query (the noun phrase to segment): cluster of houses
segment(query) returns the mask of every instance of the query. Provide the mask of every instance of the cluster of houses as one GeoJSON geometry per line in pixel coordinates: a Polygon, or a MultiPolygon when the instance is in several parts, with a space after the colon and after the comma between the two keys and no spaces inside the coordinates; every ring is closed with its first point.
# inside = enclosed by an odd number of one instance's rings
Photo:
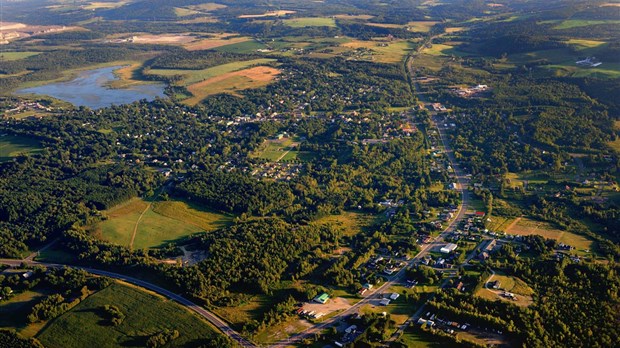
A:
{"type": "Polygon", "coordinates": [[[419,324],[426,327],[431,328],[437,327],[442,329],[446,332],[451,334],[455,333],[454,329],[465,331],[467,331],[471,325],[467,323],[462,324],[455,321],[446,320],[438,317],[436,314],[432,314],[429,312],[424,316],[420,317],[417,322],[419,324]],[[427,317],[428,319],[423,318],[427,317]]]}
{"type": "Polygon", "coordinates": [[[51,107],[47,106],[35,101],[18,101],[8,109],[4,110],[3,117],[9,117],[14,114],[30,111],[51,112],[55,110],[51,107]]]}
{"type": "Polygon", "coordinates": [[[461,88],[454,89],[453,92],[454,93],[459,96],[465,98],[479,97],[490,90],[488,86],[483,84],[479,84],[473,87],[461,88]]]}
{"type": "Polygon", "coordinates": [[[257,165],[252,173],[253,176],[259,178],[276,180],[277,181],[287,181],[299,175],[302,169],[302,164],[296,163],[270,162],[268,163],[262,163],[257,165]]]}
{"type": "Polygon", "coordinates": [[[582,60],[577,61],[576,64],[576,65],[584,67],[596,67],[601,65],[602,63],[596,57],[592,56],[593,57],[588,57],[582,60]]]}

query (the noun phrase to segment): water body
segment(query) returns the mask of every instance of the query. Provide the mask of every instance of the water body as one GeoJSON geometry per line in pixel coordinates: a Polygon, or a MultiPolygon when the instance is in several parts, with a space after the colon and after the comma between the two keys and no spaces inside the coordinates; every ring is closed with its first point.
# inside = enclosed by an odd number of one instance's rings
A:
{"type": "Polygon", "coordinates": [[[55,83],[29,88],[18,90],[16,94],[32,94],[45,95],[69,102],[77,106],[85,106],[93,109],[97,109],[113,105],[127,104],[141,99],[152,100],[158,97],[163,97],[165,84],[158,83],[136,85],[125,89],[114,89],[107,86],[109,82],[119,79],[112,73],[123,66],[113,66],[85,71],[80,73],[78,77],[71,81],[55,83]]]}

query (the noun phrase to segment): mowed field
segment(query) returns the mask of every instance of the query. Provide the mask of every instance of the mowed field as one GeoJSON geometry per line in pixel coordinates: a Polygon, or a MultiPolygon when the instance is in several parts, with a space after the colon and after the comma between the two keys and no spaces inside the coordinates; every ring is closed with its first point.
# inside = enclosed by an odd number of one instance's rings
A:
{"type": "Polygon", "coordinates": [[[134,198],[128,202],[113,208],[105,212],[109,219],[92,227],[92,231],[100,238],[120,245],[132,247],[136,249],[149,248],[156,248],[168,242],[172,242],[195,233],[214,230],[226,226],[232,221],[232,217],[207,211],[200,208],[181,201],[161,201],[150,203],[138,198],[134,198]]]}
{"type": "Polygon", "coordinates": [[[506,234],[526,236],[531,235],[539,235],[546,238],[555,240],[562,243],[575,247],[579,253],[585,250],[591,250],[593,242],[585,237],[569,232],[560,230],[555,228],[546,222],[542,222],[525,218],[518,218],[505,229],[506,234]]]}
{"type": "Polygon", "coordinates": [[[38,153],[42,150],[40,142],[34,139],[25,137],[9,135],[0,135],[0,162],[11,160],[12,158],[23,154],[26,155],[38,153]]]}
{"type": "Polygon", "coordinates": [[[500,273],[497,273],[488,279],[488,282],[500,281],[500,285],[498,290],[492,289],[487,289],[486,286],[478,290],[474,295],[480,297],[493,301],[498,299],[524,307],[530,306],[533,302],[532,296],[534,292],[529,286],[529,285],[519,278],[512,276],[504,275],[500,273]],[[517,300],[508,299],[499,295],[505,291],[516,294],[517,296],[517,300]]]}
{"type": "Polygon", "coordinates": [[[184,346],[189,344],[193,346],[208,343],[207,339],[215,334],[214,329],[206,322],[196,315],[172,301],[132,286],[125,285],[120,283],[115,283],[110,286],[90,296],[71,310],[49,323],[37,336],[44,346],[50,348],[81,347],[144,347],[149,336],[166,329],[179,331],[180,336],[167,346],[184,346]],[[127,316],[122,323],[116,326],[107,325],[101,315],[101,308],[106,305],[115,305],[127,316]]]}
{"type": "Polygon", "coordinates": [[[265,159],[273,162],[294,160],[297,159],[303,160],[312,155],[306,152],[301,152],[296,150],[299,144],[296,138],[290,138],[286,137],[281,139],[271,139],[265,140],[263,144],[255,151],[251,155],[251,157],[265,159]]]}

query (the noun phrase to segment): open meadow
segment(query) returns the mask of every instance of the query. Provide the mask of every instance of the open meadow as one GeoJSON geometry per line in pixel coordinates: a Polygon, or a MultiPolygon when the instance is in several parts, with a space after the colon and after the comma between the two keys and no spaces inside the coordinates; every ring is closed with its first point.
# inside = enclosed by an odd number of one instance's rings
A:
{"type": "Polygon", "coordinates": [[[505,231],[506,234],[526,236],[531,235],[539,235],[545,238],[556,240],[559,243],[563,243],[572,246],[578,254],[586,254],[586,250],[591,251],[593,242],[589,238],[555,228],[548,223],[525,218],[518,218],[508,226],[505,231]]]}
{"type": "Polygon", "coordinates": [[[117,282],[88,297],[71,310],[50,322],[36,337],[48,348],[81,347],[144,347],[149,337],[164,330],[175,330],[179,331],[179,337],[173,341],[172,345],[177,346],[191,345],[195,347],[208,342],[215,333],[214,329],[204,320],[188,310],[169,300],[136,287],[117,282]],[[102,308],[106,305],[117,306],[126,317],[119,325],[115,326],[108,325],[102,313],[102,308]]]}
{"type": "Polygon", "coordinates": [[[177,241],[193,234],[213,230],[227,226],[231,222],[232,217],[217,213],[213,213],[182,201],[166,201],[148,202],[138,198],[128,201],[105,212],[108,219],[91,227],[91,231],[98,237],[116,244],[132,247],[136,249],[149,248],[155,248],[167,243],[177,241]]]}

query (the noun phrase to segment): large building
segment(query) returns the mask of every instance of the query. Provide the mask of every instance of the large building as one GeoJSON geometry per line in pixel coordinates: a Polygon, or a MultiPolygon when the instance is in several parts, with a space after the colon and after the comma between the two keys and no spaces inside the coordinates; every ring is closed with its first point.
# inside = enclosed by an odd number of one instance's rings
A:
{"type": "Polygon", "coordinates": [[[450,243],[440,249],[440,252],[448,254],[456,250],[457,246],[457,245],[453,243],[450,243]]]}

